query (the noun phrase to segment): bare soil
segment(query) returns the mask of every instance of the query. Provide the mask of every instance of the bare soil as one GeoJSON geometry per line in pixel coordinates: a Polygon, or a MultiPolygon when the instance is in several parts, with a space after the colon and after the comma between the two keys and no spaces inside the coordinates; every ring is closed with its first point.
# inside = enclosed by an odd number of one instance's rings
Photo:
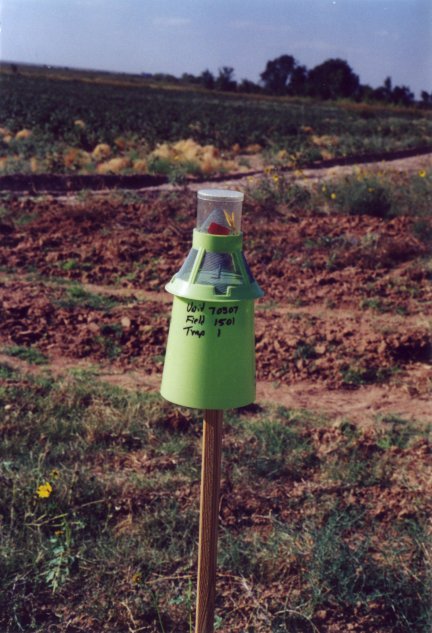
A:
{"type": "MultiPolygon", "coordinates": [[[[389,413],[432,422],[431,312],[432,294],[430,275],[421,263],[429,248],[412,233],[413,218],[401,217],[386,221],[367,216],[304,215],[302,211],[266,218],[252,206],[246,208],[243,226],[248,261],[266,296],[256,304],[256,335],[258,398],[296,408],[312,408],[334,416],[367,423],[389,413]]],[[[34,346],[46,355],[54,372],[81,363],[97,364],[104,379],[130,387],[158,389],[172,301],[163,288],[189,251],[195,212],[194,185],[175,192],[144,191],[131,202],[97,197],[11,196],[0,224],[0,342],[3,347],[34,346]],[[90,297],[71,297],[70,284],[81,283],[90,297]],[[110,301],[95,305],[94,296],[110,301]]],[[[391,169],[415,171],[432,167],[431,154],[392,162],[391,169]]],[[[327,170],[303,171],[303,179],[333,177],[353,168],[340,166],[327,170]]]]}
{"type": "MultiPolygon", "coordinates": [[[[332,451],[340,439],[343,422],[374,428],[399,419],[432,424],[432,295],[429,247],[413,233],[414,216],[382,220],[368,216],[354,217],[280,210],[275,216],[246,202],[244,215],[245,253],[252,270],[266,294],[256,305],[257,403],[314,411],[324,418],[323,428],[309,430],[323,456],[332,451]]],[[[154,391],[159,388],[172,302],[164,287],[189,252],[195,216],[195,189],[215,182],[135,192],[129,199],[104,192],[83,195],[39,196],[11,194],[4,202],[0,225],[0,364],[36,374],[48,371],[58,378],[76,370],[96,372],[100,379],[128,389],[154,391]],[[13,355],[27,348],[40,350],[46,357],[46,364],[36,365],[13,355]]],[[[225,472],[222,484],[221,523],[232,529],[246,528],[265,533],[272,512],[288,523],[295,519],[288,498],[296,500],[303,511],[314,512],[314,494],[340,494],[346,503],[361,504],[368,498],[372,521],[378,519],[383,531],[390,526],[394,516],[410,516],[427,484],[428,448],[424,440],[399,456],[410,463],[411,489],[375,487],[324,489],[308,479],[288,483],[269,481],[268,489],[233,489],[225,472]]],[[[327,610],[313,615],[323,633],[342,633],[346,631],[391,633],[380,613],[366,615],[359,605],[350,614],[327,610]]],[[[251,599],[251,589],[235,578],[218,574],[218,589],[227,604],[251,599]]],[[[414,171],[432,168],[431,155],[394,162],[391,169],[414,171]]],[[[101,463],[97,468],[117,471],[146,467],[132,450],[124,463],[101,463]]],[[[306,170],[298,177],[306,181],[344,174],[353,167],[333,167],[328,170],[306,170]]],[[[259,602],[269,601],[286,590],[278,583],[260,588],[259,602]]],[[[177,492],[184,506],[197,500],[198,483],[177,492]]],[[[377,448],[372,429],[365,431],[360,449],[365,456],[377,448]]],[[[175,408],[166,421],[177,430],[191,421],[175,408]]],[[[217,183],[242,188],[248,181],[217,183]]],[[[254,416],[254,408],[242,410],[243,415],[254,416]]],[[[238,629],[245,630],[240,613],[238,629]]]]}

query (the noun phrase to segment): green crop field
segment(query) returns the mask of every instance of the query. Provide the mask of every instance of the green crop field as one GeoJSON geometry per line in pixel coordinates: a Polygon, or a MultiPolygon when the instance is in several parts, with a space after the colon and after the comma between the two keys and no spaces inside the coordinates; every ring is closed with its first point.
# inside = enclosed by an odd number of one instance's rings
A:
{"type": "Polygon", "coordinates": [[[103,158],[122,158],[123,162],[112,164],[113,171],[143,171],[143,160],[147,160],[144,170],[160,172],[161,164],[148,159],[157,144],[190,139],[201,146],[212,145],[229,158],[234,147],[237,153],[253,146],[265,154],[268,162],[304,164],[330,157],[342,157],[432,146],[432,116],[430,112],[416,108],[385,108],[366,104],[321,102],[304,99],[273,98],[260,95],[232,95],[190,88],[171,89],[140,84],[101,83],[95,80],[79,81],[74,74],[68,79],[2,73],[0,80],[1,99],[0,108],[0,173],[94,171],[101,157],[91,154],[99,144],[107,145],[103,158]]]}

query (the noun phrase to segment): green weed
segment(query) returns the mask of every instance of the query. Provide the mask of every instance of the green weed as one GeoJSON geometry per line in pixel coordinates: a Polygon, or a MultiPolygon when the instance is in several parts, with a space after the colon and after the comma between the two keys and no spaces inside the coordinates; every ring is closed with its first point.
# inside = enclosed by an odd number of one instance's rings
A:
{"type": "Polygon", "coordinates": [[[304,360],[316,358],[317,355],[314,346],[309,343],[305,343],[299,342],[296,347],[293,357],[297,360],[303,359],[304,360]]]}
{"type": "Polygon", "coordinates": [[[431,220],[423,219],[418,219],[413,223],[412,227],[412,231],[415,236],[422,241],[428,244],[432,241],[432,224],[431,220]]]}
{"type": "Polygon", "coordinates": [[[34,221],[37,217],[37,213],[36,212],[34,213],[25,213],[19,216],[15,219],[14,220],[15,224],[19,227],[24,227],[34,221]]]}
{"type": "Polygon", "coordinates": [[[241,452],[237,454],[237,467],[243,477],[247,471],[251,477],[257,476],[272,480],[282,477],[299,478],[302,472],[309,464],[312,456],[311,449],[307,439],[296,429],[292,428],[286,424],[282,424],[279,420],[271,420],[263,418],[252,422],[248,422],[245,430],[249,440],[241,452]]]}
{"type": "Polygon", "coordinates": [[[277,171],[269,167],[266,169],[264,177],[259,180],[257,185],[253,180],[248,186],[245,211],[247,211],[249,205],[253,207],[259,206],[261,212],[268,216],[277,213],[282,214],[288,211],[295,211],[301,208],[304,211],[310,209],[311,194],[307,188],[298,184],[287,178],[277,171]]]}
{"type": "Polygon", "coordinates": [[[363,309],[372,309],[377,311],[378,312],[384,312],[387,310],[386,309],[381,298],[369,298],[365,299],[360,300],[360,308],[363,309]]]}
{"type": "MultiPolygon", "coordinates": [[[[312,207],[321,208],[327,211],[341,212],[350,215],[369,215],[384,219],[404,215],[416,218],[411,229],[415,236],[428,244],[430,240],[430,206],[428,202],[432,194],[432,175],[423,170],[416,174],[402,174],[389,171],[376,173],[369,170],[357,169],[351,174],[345,177],[320,183],[312,188],[312,207]]],[[[373,246],[377,236],[369,233],[365,238],[373,246]]],[[[365,241],[364,246],[368,245],[365,241]]]]}
{"type": "Polygon", "coordinates": [[[343,212],[352,215],[369,215],[381,218],[389,218],[392,214],[392,202],[391,193],[389,189],[383,181],[371,176],[364,177],[359,179],[351,176],[338,183],[334,183],[329,194],[329,201],[343,212]]]}
{"type": "Polygon", "coordinates": [[[396,373],[398,369],[397,367],[391,368],[382,368],[373,366],[365,367],[355,365],[343,367],[340,371],[342,381],[344,385],[352,387],[358,387],[362,385],[384,382],[386,380],[396,373]]]}
{"type": "Polygon", "coordinates": [[[100,329],[100,334],[94,337],[94,339],[97,344],[102,350],[104,356],[111,360],[118,358],[122,352],[122,341],[123,329],[121,324],[117,323],[110,324],[103,324],[100,329]]]}
{"type": "Polygon", "coordinates": [[[69,272],[70,271],[79,269],[79,261],[74,259],[68,259],[64,261],[59,263],[58,265],[61,270],[69,272]]]}
{"type": "Polygon", "coordinates": [[[35,347],[19,346],[12,346],[4,348],[3,352],[8,355],[18,358],[27,362],[31,364],[38,365],[42,365],[48,363],[48,357],[35,347]]]}
{"type": "Polygon", "coordinates": [[[386,426],[378,436],[377,443],[380,448],[387,450],[393,447],[401,449],[405,449],[414,444],[421,437],[427,437],[429,430],[427,426],[422,430],[415,427],[413,428],[411,423],[406,419],[396,414],[377,415],[377,421],[386,426]]]}
{"type": "Polygon", "coordinates": [[[57,303],[61,307],[69,309],[73,309],[77,307],[84,307],[99,311],[108,312],[119,303],[114,297],[106,295],[101,295],[86,291],[80,284],[75,284],[68,287],[64,295],[57,303]]]}
{"type": "Polygon", "coordinates": [[[0,380],[6,380],[11,378],[16,374],[16,370],[8,364],[4,362],[0,363],[0,380]]]}
{"type": "Polygon", "coordinates": [[[196,175],[200,174],[200,169],[199,164],[193,161],[187,161],[175,162],[169,158],[153,157],[149,161],[148,166],[149,172],[157,174],[166,175],[171,183],[176,184],[180,184],[185,181],[188,175],[196,175]]]}

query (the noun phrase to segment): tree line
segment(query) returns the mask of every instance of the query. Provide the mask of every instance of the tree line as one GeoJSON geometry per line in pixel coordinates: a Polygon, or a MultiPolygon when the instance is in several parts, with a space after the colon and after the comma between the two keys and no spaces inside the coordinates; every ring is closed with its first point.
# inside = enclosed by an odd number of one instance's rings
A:
{"type": "MultiPolygon", "coordinates": [[[[329,59],[309,70],[298,62],[292,55],[284,54],[266,63],[266,67],[260,74],[260,81],[256,83],[248,79],[236,82],[234,68],[227,66],[220,67],[216,75],[206,68],[199,76],[184,72],[180,78],[161,73],[150,75],[154,80],[201,85],[209,90],[249,93],[261,93],[278,96],[290,96],[309,97],[326,100],[349,99],[359,102],[377,102],[396,105],[409,106],[416,103],[415,96],[407,85],[393,86],[391,77],[387,77],[381,87],[373,88],[360,82],[359,77],[345,60],[337,58],[329,59]]],[[[432,93],[422,90],[419,104],[425,107],[432,107],[432,93]]]]}

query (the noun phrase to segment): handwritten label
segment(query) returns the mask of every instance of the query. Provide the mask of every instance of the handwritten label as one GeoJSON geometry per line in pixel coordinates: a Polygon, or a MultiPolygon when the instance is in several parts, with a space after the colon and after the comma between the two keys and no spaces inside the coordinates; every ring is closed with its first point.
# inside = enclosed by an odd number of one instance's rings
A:
{"type": "Polygon", "coordinates": [[[200,339],[208,335],[215,335],[220,338],[225,328],[235,326],[236,322],[236,316],[239,310],[239,305],[232,306],[228,305],[222,305],[218,306],[212,305],[207,305],[206,302],[188,302],[186,309],[187,313],[183,330],[186,336],[200,339]]]}

